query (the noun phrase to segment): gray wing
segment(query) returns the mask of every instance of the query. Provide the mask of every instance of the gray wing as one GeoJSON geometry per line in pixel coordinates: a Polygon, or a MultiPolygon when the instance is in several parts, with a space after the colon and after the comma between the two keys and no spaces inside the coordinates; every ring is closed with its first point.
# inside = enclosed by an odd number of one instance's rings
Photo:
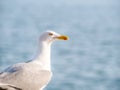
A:
{"type": "Polygon", "coordinates": [[[21,64],[17,64],[11,67],[10,67],[2,72],[0,75],[0,82],[2,83],[6,83],[14,85],[17,87],[19,87],[23,89],[24,90],[39,90],[39,88],[41,88],[49,82],[51,78],[51,74],[52,74],[50,71],[44,70],[38,65],[31,63],[23,63],[21,64]]]}
{"type": "Polygon", "coordinates": [[[9,67],[0,73],[0,82],[7,82],[7,81],[15,79],[15,77],[18,77],[22,71],[24,66],[24,63],[18,63],[20,64],[16,64],[10,67],[9,67]]]}
{"type": "Polygon", "coordinates": [[[4,84],[0,83],[0,90],[23,90],[19,88],[18,87],[8,84],[4,84]]]}
{"type": "Polygon", "coordinates": [[[23,90],[19,88],[17,84],[14,83],[17,83],[17,79],[15,78],[19,78],[21,72],[22,72],[24,65],[24,63],[18,63],[20,64],[16,64],[14,65],[9,67],[0,73],[0,90],[23,90]]]}

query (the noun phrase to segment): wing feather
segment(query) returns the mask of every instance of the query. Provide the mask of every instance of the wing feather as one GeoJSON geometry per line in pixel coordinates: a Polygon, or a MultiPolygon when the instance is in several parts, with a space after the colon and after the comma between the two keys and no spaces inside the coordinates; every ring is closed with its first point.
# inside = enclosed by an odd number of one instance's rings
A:
{"type": "Polygon", "coordinates": [[[42,67],[41,69],[40,66],[35,64],[35,66],[32,62],[32,66],[30,63],[20,63],[22,64],[18,64],[11,66],[13,67],[10,67],[4,71],[0,74],[0,82],[5,83],[11,84],[21,88],[24,90],[38,90],[38,88],[40,88],[47,84],[48,84],[49,80],[50,81],[52,74],[50,71],[46,70],[45,71],[42,67]]]}

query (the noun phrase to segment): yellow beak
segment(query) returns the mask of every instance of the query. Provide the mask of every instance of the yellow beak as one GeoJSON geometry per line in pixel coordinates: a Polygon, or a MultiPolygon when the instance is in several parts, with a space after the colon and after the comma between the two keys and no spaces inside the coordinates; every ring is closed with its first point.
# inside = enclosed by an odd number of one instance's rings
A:
{"type": "Polygon", "coordinates": [[[60,36],[58,36],[57,39],[62,40],[68,40],[70,38],[68,36],[62,35],[60,36]]]}

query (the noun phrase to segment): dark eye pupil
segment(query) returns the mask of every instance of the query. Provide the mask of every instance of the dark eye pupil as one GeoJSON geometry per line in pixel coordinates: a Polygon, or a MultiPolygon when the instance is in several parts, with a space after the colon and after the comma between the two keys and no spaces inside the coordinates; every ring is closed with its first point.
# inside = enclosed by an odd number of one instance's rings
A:
{"type": "Polygon", "coordinates": [[[50,36],[54,35],[52,34],[54,33],[49,33],[50,36]]]}

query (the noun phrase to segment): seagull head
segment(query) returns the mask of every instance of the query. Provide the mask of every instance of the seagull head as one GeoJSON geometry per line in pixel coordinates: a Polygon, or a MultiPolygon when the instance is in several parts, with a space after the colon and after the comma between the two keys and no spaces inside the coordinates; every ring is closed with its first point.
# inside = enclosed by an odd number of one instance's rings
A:
{"type": "Polygon", "coordinates": [[[68,36],[59,34],[53,31],[47,31],[43,33],[40,37],[40,41],[43,42],[50,44],[54,41],[59,40],[68,40],[69,39],[68,36]]]}

